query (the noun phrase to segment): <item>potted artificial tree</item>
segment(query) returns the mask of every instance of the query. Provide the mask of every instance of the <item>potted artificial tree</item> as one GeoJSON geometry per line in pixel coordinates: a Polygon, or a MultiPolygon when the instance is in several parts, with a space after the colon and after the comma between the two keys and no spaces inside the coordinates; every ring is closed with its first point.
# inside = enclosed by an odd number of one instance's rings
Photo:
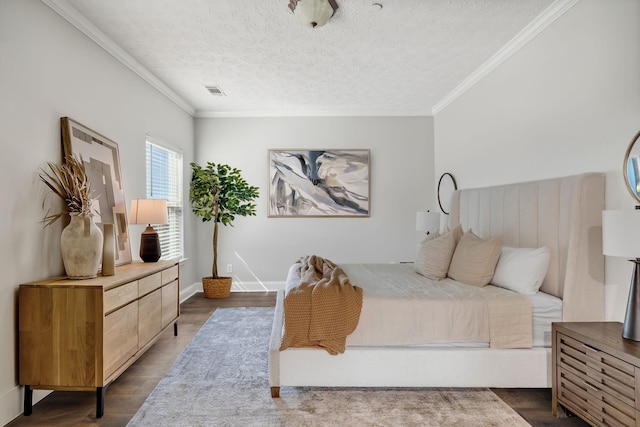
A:
{"type": "Polygon", "coordinates": [[[214,220],[212,276],[202,278],[204,294],[208,298],[227,298],[230,294],[232,278],[228,277],[219,277],[217,263],[217,256],[218,224],[231,225],[236,216],[256,216],[256,206],[253,202],[259,195],[257,187],[251,186],[242,178],[240,170],[227,165],[208,162],[205,168],[195,163],[191,163],[192,175],[189,198],[195,215],[201,217],[203,222],[214,220]]]}

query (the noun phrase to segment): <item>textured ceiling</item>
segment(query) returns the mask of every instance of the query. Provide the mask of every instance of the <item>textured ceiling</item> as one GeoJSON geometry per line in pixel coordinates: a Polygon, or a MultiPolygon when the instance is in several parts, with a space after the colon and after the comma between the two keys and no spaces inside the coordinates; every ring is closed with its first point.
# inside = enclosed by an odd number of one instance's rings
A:
{"type": "Polygon", "coordinates": [[[374,0],[384,7],[376,7],[371,0],[338,0],[339,8],[334,17],[323,27],[314,29],[303,27],[287,8],[288,0],[50,0],[71,6],[188,103],[200,115],[430,115],[433,107],[500,50],[549,7],[554,0],[374,0]],[[226,97],[213,97],[204,87],[208,85],[219,85],[226,97]]]}

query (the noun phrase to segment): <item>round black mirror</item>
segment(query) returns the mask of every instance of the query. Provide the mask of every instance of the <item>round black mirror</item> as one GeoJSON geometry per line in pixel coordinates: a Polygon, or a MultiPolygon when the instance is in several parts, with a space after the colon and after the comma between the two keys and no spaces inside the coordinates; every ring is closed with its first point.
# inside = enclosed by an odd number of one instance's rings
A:
{"type": "Polygon", "coordinates": [[[445,173],[440,176],[438,187],[438,202],[441,210],[444,214],[448,215],[450,211],[451,202],[451,198],[454,191],[457,190],[457,185],[455,180],[453,176],[449,173],[445,173]]]}
{"type": "Polygon", "coordinates": [[[626,184],[629,191],[636,201],[640,203],[640,141],[640,130],[633,138],[628,146],[624,160],[623,168],[623,172],[626,184]]]}

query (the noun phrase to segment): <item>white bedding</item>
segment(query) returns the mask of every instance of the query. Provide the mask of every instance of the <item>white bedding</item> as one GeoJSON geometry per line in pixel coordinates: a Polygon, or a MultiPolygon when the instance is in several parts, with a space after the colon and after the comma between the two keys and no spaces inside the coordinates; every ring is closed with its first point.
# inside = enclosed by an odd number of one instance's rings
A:
{"type": "MultiPolygon", "coordinates": [[[[501,294],[514,292],[489,285],[483,288],[466,285],[450,279],[434,281],[415,273],[411,264],[342,264],[341,266],[347,274],[354,285],[361,286],[364,290],[364,301],[359,326],[347,339],[347,346],[422,346],[487,347],[489,343],[489,325],[483,321],[478,322],[475,318],[488,319],[487,309],[481,298],[476,298],[480,293],[501,294]],[[448,310],[452,299],[461,297],[465,301],[464,309],[458,309],[449,328],[440,326],[432,328],[435,312],[448,310]],[[453,340],[446,338],[446,329],[460,330],[462,325],[466,331],[465,335],[453,340]],[[419,298],[424,298],[427,287],[431,298],[437,299],[426,305],[419,298]],[[392,319],[402,317],[403,322],[397,322],[392,319]],[[407,324],[406,318],[414,319],[407,324]]],[[[550,346],[551,322],[562,320],[562,300],[540,292],[538,294],[526,296],[533,306],[533,346],[550,346]]],[[[296,270],[293,266],[289,271],[287,282],[287,290],[298,284],[299,278],[296,274],[296,270]]]]}
{"type": "Polygon", "coordinates": [[[562,322],[562,301],[561,299],[543,292],[538,292],[535,294],[525,296],[531,300],[533,309],[533,347],[551,347],[552,340],[551,337],[551,326],[552,322],[562,322]]]}

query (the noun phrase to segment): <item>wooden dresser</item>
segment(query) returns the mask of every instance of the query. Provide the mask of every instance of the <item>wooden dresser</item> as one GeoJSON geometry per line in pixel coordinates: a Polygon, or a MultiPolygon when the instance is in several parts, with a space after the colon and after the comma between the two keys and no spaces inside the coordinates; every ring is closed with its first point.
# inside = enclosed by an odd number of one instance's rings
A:
{"type": "Polygon", "coordinates": [[[553,336],[552,367],[553,371],[552,410],[556,417],[563,407],[595,426],[640,426],[640,343],[622,338],[622,324],[618,322],[577,322],[575,323],[554,323],[552,330],[553,336]]]}
{"type": "Polygon", "coordinates": [[[72,280],[60,277],[19,285],[19,383],[25,386],[24,414],[31,415],[33,389],[58,390],[93,390],[97,392],[96,415],[99,419],[104,414],[104,394],[108,385],[141,356],[173,322],[176,336],[179,313],[179,266],[177,261],[160,261],[156,263],[134,263],[116,267],[116,275],[84,280],[72,280]]]}

